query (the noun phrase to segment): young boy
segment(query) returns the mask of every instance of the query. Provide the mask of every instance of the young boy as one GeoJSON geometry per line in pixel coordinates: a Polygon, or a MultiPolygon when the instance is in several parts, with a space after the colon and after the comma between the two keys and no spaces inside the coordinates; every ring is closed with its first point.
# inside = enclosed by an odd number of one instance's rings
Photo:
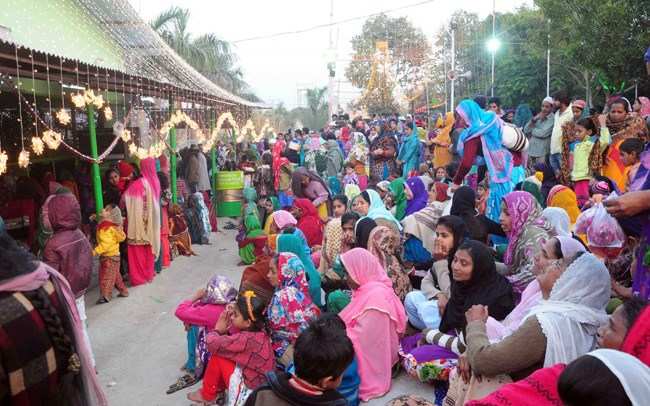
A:
{"type": "Polygon", "coordinates": [[[313,322],[297,339],[294,350],[294,356],[295,374],[276,372],[267,373],[267,383],[254,391],[246,401],[245,406],[347,406],[348,402],[336,389],[341,383],[344,373],[354,358],[354,350],[351,342],[341,329],[331,327],[330,323],[320,319],[313,322]]]}
{"type": "Polygon", "coordinates": [[[619,148],[622,162],[625,166],[627,171],[626,191],[630,191],[630,187],[640,166],[640,156],[644,149],[644,144],[640,139],[634,138],[629,138],[622,142],[619,148]]]}
{"type": "Polygon", "coordinates": [[[119,292],[119,297],[128,297],[128,291],[122,279],[120,272],[120,257],[119,248],[120,242],[124,241],[126,237],[122,227],[122,216],[119,208],[113,205],[109,204],[101,212],[97,227],[96,234],[97,245],[93,251],[93,255],[100,256],[99,282],[100,294],[97,304],[101,304],[109,302],[112,297],[113,286],[117,288],[119,292]]]}

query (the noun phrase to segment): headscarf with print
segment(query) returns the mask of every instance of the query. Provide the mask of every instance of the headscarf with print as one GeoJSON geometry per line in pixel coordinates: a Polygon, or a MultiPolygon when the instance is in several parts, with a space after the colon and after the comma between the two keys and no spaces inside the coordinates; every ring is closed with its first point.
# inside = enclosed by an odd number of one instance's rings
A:
{"type": "Polygon", "coordinates": [[[397,256],[401,250],[400,239],[393,230],[385,226],[378,226],[371,229],[368,239],[367,250],[377,258],[391,281],[393,289],[402,302],[412,289],[409,277],[405,271],[397,256]]]}
{"type": "Polygon", "coordinates": [[[315,305],[322,306],[321,292],[321,284],[320,275],[316,269],[310,255],[310,251],[305,242],[300,236],[292,234],[282,234],[278,236],[277,243],[277,249],[278,253],[291,253],[297,256],[303,264],[308,282],[310,296],[315,305]]]}
{"type": "Polygon", "coordinates": [[[543,217],[541,208],[531,193],[520,191],[516,191],[507,194],[503,201],[510,217],[510,229],[507,234],[508,244],[504,257],[504,262],[509,268],[511,275],[509,279],[520,293],[534,277],[531,271],[533,262],[534,252],[543,240],[550,238],[554,235],[551,224],[543,217]]]}
{"type": "Polygon", "coordinates": [[[293,344],[302,331],[306,329],[309,323],[321,314],[317,306],[312,302],[305,275],[305,269],[303,263],[294,253],[279,253],[277,260],[278,285],[267,310],[267,315],[273,348],[277,356],[281,357],[289,346],[293,344]]]}

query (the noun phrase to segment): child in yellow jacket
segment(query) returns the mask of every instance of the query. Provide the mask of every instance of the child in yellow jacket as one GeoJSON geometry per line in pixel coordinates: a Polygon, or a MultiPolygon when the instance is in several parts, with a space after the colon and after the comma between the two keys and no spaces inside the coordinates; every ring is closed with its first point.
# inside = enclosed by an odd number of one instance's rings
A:
{"type": "Polygon", "coordinates": [[[100,256],[99,282],[100,294],[97,304],[101,304],[109,302],[112,297],[113,286],[117,288],[119,292],[119,297],[128,297],[128,290],[124,283],[120,274],[120,259],[119,244],[127,238],[122,227],[122,217],[120,209],[113,205],[107,205],[101,212],[96,232],[97,245],[93,251],[93,255],[100,256]]]}

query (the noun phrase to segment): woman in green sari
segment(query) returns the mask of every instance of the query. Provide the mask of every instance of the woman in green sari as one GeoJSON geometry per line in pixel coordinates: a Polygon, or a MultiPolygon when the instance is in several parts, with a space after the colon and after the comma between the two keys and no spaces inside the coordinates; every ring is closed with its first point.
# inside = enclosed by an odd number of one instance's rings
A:
{"type": "Polygon", "coordinates": [[[238,242],[239,248],[239,255],[243,264],[248,265],[253,264],[258,256],[264,255],[264,247],[266,243],[266,236],[262,228],[259,220],[255,213],[251,212],[244,217],[245,238],[238,242]]]}
{"type": "Polygon", "coordinates": [[[395,209],[395,218],[400,222],[405,216],[406,209],[407,205],[407,200],[405,192],[405,182],[404,178],[398,178],[390,182],[389,189],[392,196],[393,202],[395,209]]]}

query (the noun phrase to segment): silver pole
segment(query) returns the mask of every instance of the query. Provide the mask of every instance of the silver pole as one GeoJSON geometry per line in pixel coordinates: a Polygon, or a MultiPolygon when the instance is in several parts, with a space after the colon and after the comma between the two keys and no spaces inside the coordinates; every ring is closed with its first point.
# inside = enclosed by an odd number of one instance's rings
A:
{"type": "Polygon", "coordinates": [[[547,68],[546,87],[546,97],[550,96],[550,18],[548,21],[547,48],[547,68]]]}
{"type": "MultiPolygon", "coordinates": [[[[491,67],[491,97],[495,96],[494,95],[495,70],[495,50],[492,50],[491,67]]],[[[492,26],[492,37],[494,40],[495,36],[495,20],[496,22],[495,10],[496,0],[493,0],[492,26]]]]}
{"type": "MultiPolygon", "coordinates": [[[[455,70],[455,27],[456,26],[452,25],[451,30],[451,71],[454,72],[455,70]]],[[[450,110],[454,112],[455,104],[455,85],[454,87],[455,81],[455,73],[450,82],[450,110]]]]}
{"type": "MultiPolygon", "coordinates": [[[[445,110],[445,113],[449,112],[448,111],[448,93],[447,76],[446,78],[447,72],[447,68],[446,55],[443,54],[443,72],[445,76],[444,80],[445,110]]],[[[443,39],[443,47],[445,54],[447,50],[446,45],[446,39],[443,39]]]]}

